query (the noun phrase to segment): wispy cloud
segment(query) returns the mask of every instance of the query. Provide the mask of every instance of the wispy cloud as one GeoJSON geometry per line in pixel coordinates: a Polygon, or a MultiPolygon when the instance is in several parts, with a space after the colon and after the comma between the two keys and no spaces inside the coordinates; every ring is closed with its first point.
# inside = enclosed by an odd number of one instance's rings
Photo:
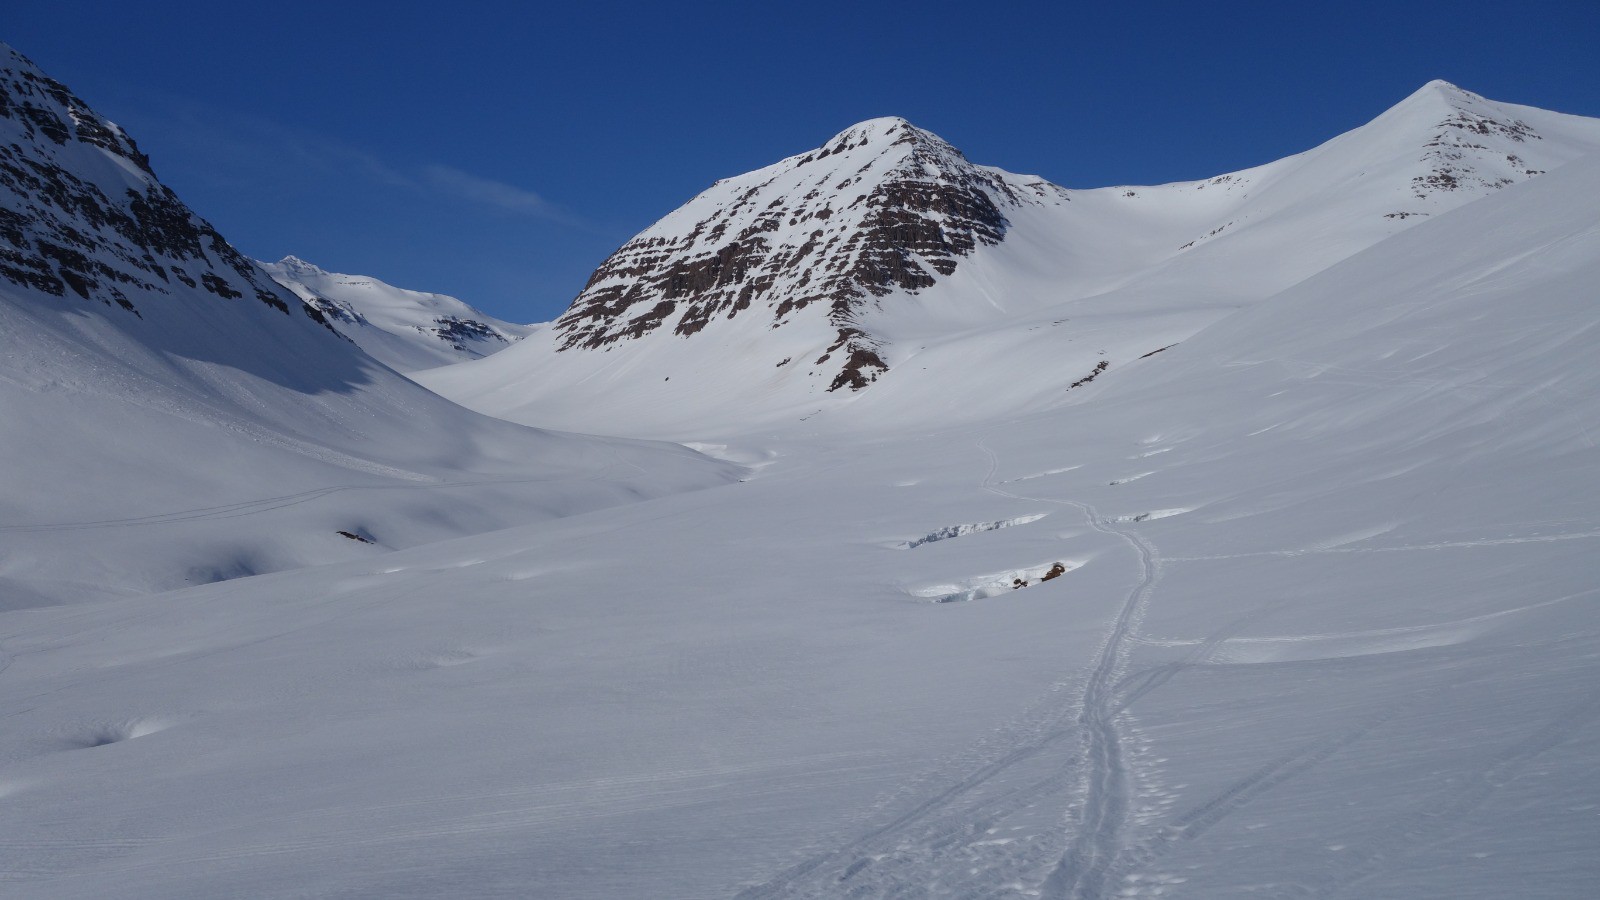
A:
{"type": "Polygon", "coordinates": [[[423,167],[421,171],[428,186],[461,199],[485,204],[514,212],[539,216],[553,216],[554,212],[550,204],[537,193],[509,184],[475,175],[449,166],[435,164],[423,167]]]}
{"type": "Polygon", "coordinates": [[[230,158],[242,169],[260,171],[268,166],[279,169],[288,166],[340,177],[358,178],[378,185],[476,205],[506,213],[579,225],[575,218],[533,190],[440,163],[401,164],[384,159],[369,151],[316,133],[260,117],[200,108],[186,103],[175,110],[174,124],[191,146],[204,146],[213,158],[230,158]]]}

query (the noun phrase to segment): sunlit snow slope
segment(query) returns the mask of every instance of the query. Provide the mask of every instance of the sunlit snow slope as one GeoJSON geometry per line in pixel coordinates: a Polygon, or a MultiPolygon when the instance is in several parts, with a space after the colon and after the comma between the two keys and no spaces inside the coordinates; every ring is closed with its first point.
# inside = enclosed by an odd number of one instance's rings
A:
{"type": "Polygon", "coordinates": [[[401,289],[371,277],[329,272],[291,255],[275,263],[259,263],[268,274],[326,317],[330,324],[372,356],[402,373],[489,356],[535,330],[534,326],[520,325],[496,319],[452,296],[401,289]]]}
{"type": "Polygon", "coordinates": [[[88,597],[137,593],[352,557],[722,481],[727,468],[678,448],[552,434],[475,415],[415,386],[332,331],[321,314],[275,283],[162,185],[129,137],[8,47],[0,45],[0,563],[0,609],[88,597]]]}
{"type": "MultiPolygon", "coordinates": [[[[1600,622],[1594,560],[1600,545],[1600,374],[1594,287],[1600,276],[1600,160],[1590,155],[1413,225],[1280,291],[1248,287],[1249,309],[1189,326],[1180,345],[1144,359],[1118,357],[1102,377],[1013,415],[1006,386],[1043,377],[1033,354],[977,356],[964,374],[1003,398],[947,427],[881,428],[870,438],[806,421],[746,438],[702,435],[707,450],[761,464],[747,481],[362,560],[105,603],[4,613],[0,641],[0,871],[7,897],[1053,898],[1571,898],[1593,893],[1600,812],[1600,622]]],[[[1037,341],[1026,318],[996,328],[996,346],[1037,341]]],[[[888,387],[902,362],[859,397],[888,387]]]]}
{"type": "Polygon", "coordinates": [[[854,429],[936,424],[1050,406],[1073,384],[1106,368],[1115,370],[1423,221],[1600,148],[1600,121],[1492,101],[1443,82],[1432,82],[1371,122],[1294,157],[1202,182],[1071,191],[967,161],[954,147],[900,119],[875,119],[849,129],[816,150],[717,184],[630,241],[603,265],[569,310],[547,329],[492,359],[421,376],[426,384],[474,408],[504,417],[602,433],[682,437],[701,431],[775,426],[846,408],[854,429]],[[977,371],[997,359],[1025,371],[1025,378],[990,380],[977,371]]]}

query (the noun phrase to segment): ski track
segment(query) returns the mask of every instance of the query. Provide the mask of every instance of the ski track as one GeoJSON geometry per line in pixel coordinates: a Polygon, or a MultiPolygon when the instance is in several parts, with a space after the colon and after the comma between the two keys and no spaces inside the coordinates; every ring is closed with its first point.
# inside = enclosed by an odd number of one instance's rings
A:
{"type": "MultiPolygon", "coordinates": [[[[952,763],[903,790],[900,796],[924,796],[899,815],[829,850],[815,854],[764,883],[739,892],[737,900],[769,900],[781,897],[984,897],[1035,893],[1051,900],[1097,900],[1108,897],[1127,848],[1131,801],[1131,774],[1117,721],[1131,702],[1177,673],[1160,669],[1131,696],[1121,693],[1134,638],[1160,574],[1160,556],[1143,537],[1108,523],[1089,503],[1018,495],[997,486],[998,457],[983,438],[977,446],[990,463],[978,487],[1001,496],[1075,508],[1092,528],[1128,544],[1139,559],[1139,581],[1128,592],[1085,678],[1068,672],[1044,700],[952,763]],[[1050,810],[1082,808],[1073,832],[1063,848],[1058,813],[1049,814],[1057,824],[1033,833],[1002,833],[1002,822],[1048,804],[1050,810]],[[1020,882],[1031,874],[1044,882],[1033,890],[1020,882]]],[[[1188,657],[1196,662],[1246,621],[1226,627],[1188,657]]]]}
{"type": "Polygon", "coordinates": [[[1114,527],[1091,505],[1079,501],[1020,496],[995,486],[998,458],[983,439],[977,444],[990,463],[982,486],[988,491],[1013,498],[1071,506],[1079,511],[1092,529],[1120,539],[1136,551],[1140,567],[1139,580],[1123,602],[1115,622],[1100,649],[1084,690],[1079,720],[1087,765],[1084,805],[1076,835],[1043,884],[1040,895],[1051,900],[1098,900],[1108,895],[1117,863],[1125,844],[1131,795],[1130,776],[1116,719],[1132,700],[1119,702],[1117,688],[1126,671],[1134,635],[1142,621],[1160,574],[1160,559],[1155,547],[1134,531],[1114,527]]]}
{"type": "MultiPolygon", "coordinates": [[[[1125,675],[1136,634],[1160,576],[1161,561],[1155,546],[1136,532],[1115,527],[1086,502],[1016,495],[995,485],[999,459],[983,438],[977,444],[990,463],[981,485],[986,491],[1014,498],[1069,506],[1078,510],[1092,529],[1127,543],[1137,554],[1140,569],[1138,582],[1124,600],[1113,625],[1100,648],[1084,688],[1078,720],[1087,768],[1084,777],[1084,803],[1076,834],[1041,886],[1040,895],[1051,900],[1095,900],[1108,896],[1125,845],[1131,799],[1130,774],[1117,719],[1141,692],[1128,699],[1119,699],[1117,688],[1125,675]]],[[[1211,640],[1200,656],[1227,635],[1224,631],[1211,640]]],[[[1144,693],[1170,678],[1170,674],[1145,688],[1144,693]]]]}
{"type": "MultiPolygon", "coordinates": [[[[984,880],[998,866],[1015,869],[1028,867],[1029,844],[1002,860],[988,859],[989,866],[964,873],[973,879],[963,884],[951,883],[963,873],[952,864],[975,862],[967,852],[1006,818],[1054,796],[1066,799],[1077,786],[1073,771],[1081,760],[1070,756],[1063,765],[1047,765],[1048,775],[1027,777],[1022,786],[990,793],[991,785],[1035,762],[1075,733],[1075,699],[1067,685],[1061,685],[1019,717],[950,762],[921,777],[876,805],[880,811],[905,798],[922,796],[908,810],[828,850],[818,852],[766,882],[740,891],[737,900],[795,897],[916,896],[919,887],[929,884],[931,870],[950,896],[981,896],[993,887],[984,880]]],[[[1003,841],[988,842],[1004,849],[1003,841]]]]}
{"type": "MultiPolygon", "coordinates": [[[[1212,652],[1246,626],[1266,616],[1272,610],[1262,609],[1252,611],[1229,622],[1196,644],[1192,650],[1181,659],[1138,672],[1119,681],[1115,687],[1119,691],[1138,680],[1136,686],[1122,695],[1116,706],[1117,711],[1125,710],[1141,698],[1165,684],[1182,671],[1197,665],[1203,665],[1209,662],[1212,652]]],[[[1130,643],[1147,644],[1153,643],[1137,636],[1129,636],[1130,643]]]]}
{"type": "Polygon", "coordinates": [[[1116,685],[1126,670],[1133,637],[1142,621],[1159,575],[1160,562],[1155,548],[1139,534],[1110,526],[1091,505],[1075,501],[1056,501],[1078,508],[1093,529],[1120,538],[1136,550],[1140,565],[1140,580],[1124,601],[1115,624],[1103,644],[1085,689],[1080,720],[1089,763],[1084,810],[1074,842],[1043,884],[1042,897],[1078,900],[1097,900],[1107,896],[1126,837],[1130,790],[1130,778],[1116,721],[1126,704],[1118,702],[1116,685]]]}
{"type": "MultiPolygon", "coordinates": [[[[979,487],[1004,497],[1073,507],[1093,529],[1127,543],[1139,560],[1139,577],[1123,602],[1084,679],[1070,673],[1030,709],[952,761],[911,783],[896,796],[901,803],[913,797],[908,810],[735,895],[738,900],[810,897],[992,897],[1034,895],[1056,900],[1095,900],[1111,896],[1113,877],[1127,849],[1132,779],[1117,721],[1131,701],[1120,694],[1137,630],[1160,574],[1158,551],[1138,534],[1112,526],[1090,505],[1076,501],[1022,496],[997,487],[998,458],[981,437],[976,444],[989,463],[979,487]],[[1078,826],[1064,848],[1059,824],[1026,834],[1020,825],[1002,835],[1001,824],[1039,808],[1070,811],[1079,803],[1078,826]],[[1022,884],[1030,872],[1043,877],[1042,887],[1022,884]]],[[[1205,648],[1189,655],[1196,661],[1240,626],[1239,622],[1214,635],[1205,648]]],[[[876,805],[881,810],[897,802],[892,796],[876,805]]]]}

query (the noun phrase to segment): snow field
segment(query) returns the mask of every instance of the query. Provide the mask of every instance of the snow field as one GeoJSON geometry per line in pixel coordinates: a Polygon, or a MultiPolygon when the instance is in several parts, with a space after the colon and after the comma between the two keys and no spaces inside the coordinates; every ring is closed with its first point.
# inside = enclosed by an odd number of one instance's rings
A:
{"type": "MultiPolygon", "coordinates": [[[[1600,279],[1598,156],[1268,273],[1230,315],[1225,251],[1266,238],[1266,211],[1320,234],[1294,176],[1333,153],[1252,171],[1254,185],[1299,198],[1263,212],[1193,245],[1182,264],[1084,297],[1070,352],[1049,325],[1057,310],[964,324],[946,336],[927,326],[929,358],[951,349],[925,379],[902,363],[868,392],[833,403],[793,392],[780,374],[674,409],[650,368],[673,355],[708,381],[716,371],[674,344],[596,355],[569,370],[593,394],[519,393],[527,382],[500,381],[483,396],[528,419],[678,434],[718,460],[655,443],[563,436],[466,415],[377,367],[245,368],[249,380],[50,311],[8,318],[69,351],[57,369],[16,366],[0,394],[7,420],[27,427],[0,432],[12,472],[0,585],[0,882],[9,897],[1457,897],[1585,896],[1597,875],[1599,598],[1593,288],[1600,279]],[[173,590],[174,559],[157,551],[218,536],[201,558],[265,569],[257,559],[210,554],[301,528],[336,560],[283,549],[280,564],[299,567],[173,590]],[[173,482],[149,483],[124,506],[107,486],[161,477],[161,454],[187,452],[206,461],[186,500],[151,513],[150,499],[180,495],[173,482]],[[988,592],[1056,560],[1072,566],[1060,579],[988,592]],[[1156,288],[1192,278],[1200,288],[1181,310],[1156,288]],[[118,402],[189,413],[117,419],[118,402]],[[971,593],[973,602],[919,602],[915,592],[971,593]],[[1091,383],[1069,390],[1101,358],[1113,363],[1091,383]],[[113,439],[126,453],[96,471],[113,439]]],[[[516,347],[450,377],[509,371],[516,347]]],[[[703,347],[737,350],[756,335],[729,328],[703,347]]],[[[1205,212],[1244,201],[1213,199],[1233,182],[1205,182],[1205,212]]]]}

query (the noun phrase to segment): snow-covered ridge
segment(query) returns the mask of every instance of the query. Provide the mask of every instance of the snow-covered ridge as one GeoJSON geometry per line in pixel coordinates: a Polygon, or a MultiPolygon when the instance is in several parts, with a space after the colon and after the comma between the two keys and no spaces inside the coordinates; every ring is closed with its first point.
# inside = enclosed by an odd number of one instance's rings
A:
{"type": "Polygon", "coordinates": [[[538,328],[499,320],[454,297],[399,288],[373,277],[330,272],[297,257],[287,256],[275,263],[257,262],[273,279],[299,296],[303,302],[322,313],[335,328],[375,358],[402,372],[435,367],[494,354],[538,328]]]}
{"type": "Polygon", "coordinates": [[[849,414],[850,428],[879,427],[890,420],[988,416],[998,409],[1047,408],[1076,384],[1075,396],[1100,386],[1151,353],[1426,220],[1600,149],[1600,121],[1493,101],[1438,80],[1424,86],[1371,121],[1304,152],[1253,168],[1193,182],[1074,190],[970,162],[947,142],[898,118],[874,119],[846,129],[819,148],[717,183],[640,234],[609,259],[554,327],[491,359],[423,377],[430,386],[476,409],[526,422],[563,423],[563,427],[695,438],[766,422],[849,414]],[[974,361],[999,356],[1027,375],[995,383],[973,377],[974,361]]]}

